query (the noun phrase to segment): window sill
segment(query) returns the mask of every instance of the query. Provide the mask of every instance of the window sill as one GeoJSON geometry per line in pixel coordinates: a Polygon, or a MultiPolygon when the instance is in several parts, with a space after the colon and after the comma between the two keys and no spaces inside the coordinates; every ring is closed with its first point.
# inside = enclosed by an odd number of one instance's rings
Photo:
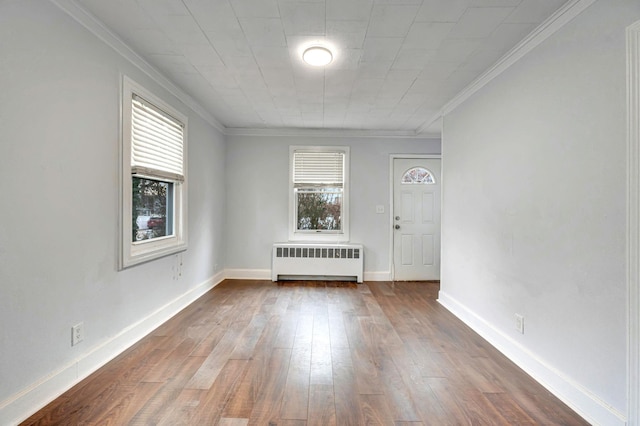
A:
{"type": "Polygon", "coordinates": [[[125,255],[120,266],[121,270],[167,256],[181,252],[186,251],[188,247],[186,242],[172,242],[169,244],[158,245],[154,245],[153,247],[145,247],[138,244],[136,245],[132,245],[132,252],[125,255]]]}

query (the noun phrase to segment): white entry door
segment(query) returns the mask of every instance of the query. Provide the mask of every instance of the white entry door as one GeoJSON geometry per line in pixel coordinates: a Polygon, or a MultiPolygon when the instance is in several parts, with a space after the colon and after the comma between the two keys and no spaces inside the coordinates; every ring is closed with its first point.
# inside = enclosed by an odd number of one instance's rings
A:
{"type": "Polygon", "coordinates": [[[393,204],[394,280],[440,280],[440,275],[441,181],[441,159],[411,158],[413,159],[395,158],[393,162],[393,204]]]}

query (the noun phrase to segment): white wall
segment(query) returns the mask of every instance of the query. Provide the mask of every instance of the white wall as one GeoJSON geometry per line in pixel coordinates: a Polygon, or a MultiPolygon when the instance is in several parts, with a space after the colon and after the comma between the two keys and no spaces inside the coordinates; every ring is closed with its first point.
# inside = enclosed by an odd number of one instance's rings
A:
{"type": "Polygon", "coordinates": [[[8,424],[38,408],[37,404],[52,396],[49,392],[74,381],[137,336],[137,332],[168,315],[204,287],[214,285],[214,264],[223,265],[224,183],[224,136],[48,1],[0,1],[0,175],[3,196],[0,213],[0,424],[8,424]],[[117,272],[119,132],[120,85],[121,73],[129,75],[189,117],[189,249],[181,255],[176,255],[117,272]],[[85,327],[85,341],[71,348],[70,342],[71,326],[82,321],[85,327]]]}
{"type": "Polygon", "coordinates": [[[625,133],[625,28],[640,18],[640,4],[635,0],[598,1],[444,119],[443,148],[443,215],[441,300],[476,329],[481,331],[589,419],[599,424],[621,424],[626,408],[626,352],[625,211],[626,158],[625,133]],[[515,332],[515,312],[525,316],[525,335],[515,332]]]}
{"type": "Polygon", "coordinates": [[[228,237],[226,267],[239,275],[250,275],[252,270],[266,271],[271,269],[271,247],[274,242],[288,241],[288,201],[289,145],[333,145],[350,147],[350,241],[365,245],[365,274],[381,273],[375,276],[389,276],[389,159],[391,153],[440,154],[440,141],[436,139],[372,138],[347,138],[304,136],[227,136],[227,220],[228,237]],[[385,205],[385,214],[376,214],[375,205],[385,205]]]}

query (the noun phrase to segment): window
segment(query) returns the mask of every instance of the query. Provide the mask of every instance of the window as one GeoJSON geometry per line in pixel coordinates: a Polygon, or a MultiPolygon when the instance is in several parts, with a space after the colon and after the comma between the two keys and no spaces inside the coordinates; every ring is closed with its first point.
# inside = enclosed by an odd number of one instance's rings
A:
{"type": "Polygon", "coordinates": [[[427,184],[427,185],[436,183],[433,174],[428,170],[424,168],[420,167],[414,167],[405,172],[401,180],[401,184],[427,184]]]}
{"type": "Polygon", "coordinates": [[[186,249],[186,117],[125,76],[123,80],[122,153],[122,238],[121,269],[186,249]]]}
{"type": "Polygon", "coordinates": [[[349,147],[290,147],[290,240],[307,240],[348,241],[348,179],[349,147]]]}

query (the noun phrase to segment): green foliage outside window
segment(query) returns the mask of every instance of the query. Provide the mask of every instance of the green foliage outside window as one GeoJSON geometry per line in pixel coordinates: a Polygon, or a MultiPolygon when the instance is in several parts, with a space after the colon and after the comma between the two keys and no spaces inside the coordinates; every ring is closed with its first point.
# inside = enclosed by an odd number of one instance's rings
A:
{"type": "Polygon", "coordinates": [[[341,230],[341,220],[342,194],[339,189],[330,188],[323,190],[299,190],[297,194],[297,230],[329,230],[341,230]]]}

